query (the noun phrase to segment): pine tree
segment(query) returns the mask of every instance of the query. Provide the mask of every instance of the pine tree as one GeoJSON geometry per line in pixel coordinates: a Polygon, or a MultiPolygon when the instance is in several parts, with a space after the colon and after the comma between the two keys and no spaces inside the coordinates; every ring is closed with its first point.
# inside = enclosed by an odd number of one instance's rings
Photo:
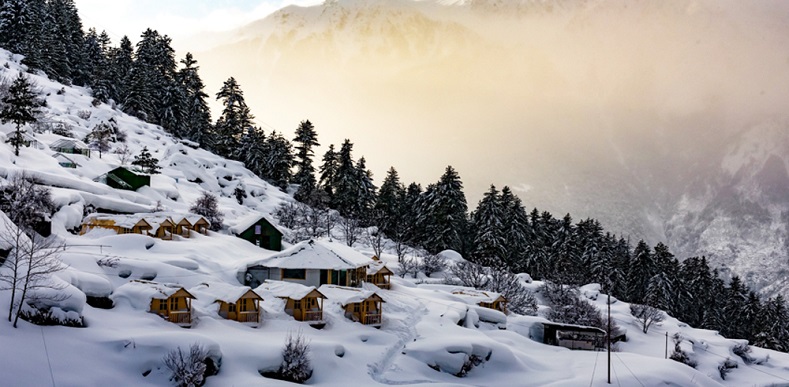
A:
{"type": "Polygon", "coordinates": [[[320,186],[326,193],[330,202],[334,202],[335,182],[338,165],[338,157],[333,144],[330,144],[328,149],[323,156],[322,160],[322,164],[319,170],[320,174],[320,186]]]}
{"type": "Polygon", "coordinates": [[[373,208],[373,216],[375,224],[386,234],[393,237],[402,219],[403,211],[402,206],[402,202],[406,193],[405,188],[400,181],[399,175],[394,167],[390,167],[380,187],[375,205],[373,208]]]}
{"type": "Polygon", "coordinates": [[[82,23],[73,0],[49,0],[49,8],[57,27],[57,34],[52,38],[61,42],[65,52],[65,57],[61,58],[52,58],[58,61],[62,61],[70,73],[63,75],[79,85],[87,85],[89,75],[84,70],[84,57],[83,53],[84,45],[84,35],[82,23]]]}
{"type": "Polygon", "coordinates": [[[313,147],[320,146],[317,140],[317,134],[312,123],[308,120],[301,122],[296,131],[296,135],[294,139],[296,152],[295,157],[295,163],[297,170],[293,178],[293,183],[299,185],[299,189],[294,196],[295,199],[305,203],[312,195],[312,192],[317,188],[317,184],[315,176],[315,168],[312,164],[314,154],[313,147]]]}
{"type": "Polygon", "coordinates": [[[5,0],[0,3],[0,47],[12,52],[23,55],[27,54],[28,45],[27,40],[27,34],[34,26],[34,17],[33,12],[27,0],[5,0]]]}
{"type": "Polygon", "coordinates": [[[343,217],[357,217],[360,215],[357,201],[358,189],[358,176],[354,161],[352,157],[352,151],[353,145],[347,138],[342,145],[337,157],[337,167],[333,183],[334,193],[332,207],[338,211],[343,217]]]}
{"type": "Polygon", "coordinates": [[[467,206],[462,183],[458,174],[452,167],[448,166],[438,182],[429,186],[424,194],[417,221],[419,229],[423,236],[422,245],[431,253],[437,253],[446,249],[452,249],[464,253],[466,247],[464,243],[468,231],[467,206]]]}
{"type": "Polygon", "coordinates": [[[366,223],[371,222],[372,210],[377,199],[376,189],[377,189],[373,182],[373,174],[366,166],[366,161],[364,157],[361,157],[357,162],[355,168],[357,179],[356,205],[355,205],[358,218],[363,220],[366,223]]]}
{"type": "Polygon", "coordinates": [[[221,229],[224,215],[218,208],[218,200],[216,196],[206,191],[201,197],[197,199],[190,208],[190,212],[203,216],[206,220],[210,222],[210,230],[217,231],[221,229]]]}
{"type": "Polygon", "coordinates": [[[578,246],[575,233],[575,229],[572,223],[572,217],[567,213],[556,228],[554,233],[550,251],[550,268],[549,277],[554,281],[560,285],[578,285],[581,280],[577,268],[581,266],[580,259],[580,252],[577,247],[578,246]]]}
{"type": "Polygon", "coordinates": [[[145,173],[152,174],[158,174],[160,168],[158,164],[159,160],[153,157],[149,151],[146,145],[141,151],[139,155],[135,156],[131,164],[139,166],[145,173]]]}
{"type": "Polygon", "coordinates": [[[224,108],[221,115],[215,125],[215,142],[212,146],[214,152],[222,156],[231,157],[239,145],[239,141],[244,132],[251,126],[254,118],[244,100],[243,93],[235,79],[232,77],[225,81],[220,91],[216,94],[217,100],[222,100],[224,108]]]}
{"type": "Polygon", "coordinates": [[[21,128],[25,125],[37,122],[37,116],[42,103],[37,97],[33,90],[33,86],[25,75],[21,71],[9,87],[7,95],[2,100],[3,104],[0,110],[0,122],[4,123],[11,122],[16,126],[16,130],[8,141],[14,148],[15,155],[19,157],[19,149],[24,143],[24,139],[23,134],[26,132],[21,128]]]}
{"type": "Polygon", "coordinates": [[[644,300],[646,292],[646,288],[650,280],[656,273],[656,265],[650,247],[641,239],[637,245],[633,253],[633,261],[628,274],[629,288],[629,297],[628,301],[640,304],[644,304],[644,300]]]}
{"type": "Polygon", "coordinates": [[[475,263],[490,267],[501,267],[505,265],[503,258],[505,254],[505,246],[503,218],[504,216],[503,210],[500,206],[500,198],[499,193],[495,186],[491,185],[478,204],[477,208],[471,215],[471,225],[473,237],[473,247],[471,256],[473,257],[475,263]]]}
{"type": "Polygon", "coordinates": [[[208,96],[204,91],[204,85],[198,73],[199,68],[191,53],[187,53],[185,57],[181,62],[184,67],[178,72],[178,80],[185,94],[184,105],[184,123],[185,131],[184,135],[190,140],[196,142],[204,147],[211,143],[210,135],[212,130],[211,125],[210,110],[207,103],[208,96]]]}
{"type": "Polygon", "coordinates": [[[506,244],[503,259],[515,272],[527,272],[527,262],[525,258],[529,254],[530,250],[529,235],[531,231],[528,216],[522,203],[520,198],[514,195],[509,187],[505,185],[502,189],[500,197],[500,206],[503,212],[502,225],[506,244]]]}
{"type": "Polygon", "coordinates": [[[267,169],[266,162],[267,151],[266,138],[262,129],[254,127],[249,127],[244,135],[242,136],[241,143],[237,157],[244,163],[245,167],[261,178],[265,178],[267,169]]]}
{"type": "Polygon", "coordinates": [[[264,178],[272,184],[283,190],[286,189],[291,179],[291,170],[293,163],[293,159],[292,146],[289,141],[277,132],[273,132],[266,138],[265,159],[264,167],[265,169],[265,174],[264,178]]]}
{"type": "Polygon", "coordinates": [[[96,125],[88,135],[86,139],[90,146],[94,149],[99,151],[99,157],[101,158],[103,153],[108,151],[110,148],[110,142],[114,129],[112,123],[102,122],[100,124],[96,125]]]}
{"type": "Polygon", "coordinates": [[[126,100],[130,91],[129,81],[133,66],[134,49],[130,41],[127,36],[123,36],[120,41],[119,47],[110,49],[108,54],[109,68],[109,72],[108,76],[114,86],[111,90],[111,98],[118,102],[122,102],[126,100]]]}

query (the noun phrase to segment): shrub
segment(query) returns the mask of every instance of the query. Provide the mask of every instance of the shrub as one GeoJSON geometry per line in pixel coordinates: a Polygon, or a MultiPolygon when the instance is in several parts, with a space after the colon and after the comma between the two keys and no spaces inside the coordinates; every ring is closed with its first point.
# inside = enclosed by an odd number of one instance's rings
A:
{"type": "Polygon", "coordinates": [[[487,289],[502,294],[507,301],[508,311],[523,315],[529,315],[533,316],[537,314],[538,308],[537,301],[532,292],[523,286],[517,276],[506,271],[491,272],[491,279],[487,289]]]}
{"type": "Polygon", "coordinates": [[[434,273],[441,272],[447,269],[447,263],[446,259],[443,255],[439,254],[425,254],[423,258],[422,264],[420,266],[419,270],[423,272],[425,276],[429,276],[434,273]]]}
{"type": "Polygon", "coordinates": [[[190,209],[190,212],[203,216],[210,224],[210,230],[217,231],[221,229],[224,215],[218,208],[218,199],[212,194],[206,191],[205,191],[201,197],[197,199],[190,209]]]}
{"type": "Polygon", "coordinates": [[[295,336],[291,332],[286,339],[286,344],[282,351],[283,360],[279,368],[274,372],[261,372],[261,375],[272,378],[302,384],[312,376],[313,372],[311,364],[308,356],[310,347],[300,330],[295,336]]]}
{"type": "Polygon", "coordinates": [[[660,310],[648,305],[635,304],[631,304],[630,307],[631,314],[635,317],[637,322],[641,326],[643,333],[647,333],[652,324],[658,323],[657,325],[664,320],[664,313],[660,310]]]}
{"type": "Polygon", "coordinates": [[[77,327],[81,328],[86,326],[82,317],[72,317],[67,314],[58,316],[50,309],[43,310],[35,308],[31,310],[22,310],[19,317],[33,324],[41,326],[56,326],[77,327]]]}
{"type": "Polygon", "coordinates": [[[81,110],[76,113],[77,117],[78,117],[84,120],[88,120],[91,117],[92,113],[90,110],[81,110]]]}
{"type": "Polygon", "coordinates": [[[217,370],[216,366],[209,356],[208,350],[196,343],[190,346],[188,353],[186,353],[179,347],[169,352],[163,359],[165,366],[173,372],[170,379],[177,387],[193,387],[202,386],[205,382],[206,376],[216,374],[217,370]]]}
{"type": "Polygon", "coordinates": [[[750,355],[751,349],[748,343],[738,343],[732,348],[732,352],[739,357],[742,358],[745,364],[750,364],[754,363],[754,358],[750,355]]]}
{"type": "Polygon", "coordinates": [[[685,352],[681,349],[680,344],[683,340],[682,336],[678,333],[673,335],[674,345],[675,343],[674,349],[669,358],[676,361],[687,365],[695,369],[697,367],[698,363],[685,352]]]}
{"type": "Polygon", "coordinates": [[[737,368],[738,368],[738,364],[734,361],[729,358],[726,358],[720,365],[719,363],[718,369],[721,377],[724,381],[726,379],[726,375],[731,372],[732,369],[737,368]]]}

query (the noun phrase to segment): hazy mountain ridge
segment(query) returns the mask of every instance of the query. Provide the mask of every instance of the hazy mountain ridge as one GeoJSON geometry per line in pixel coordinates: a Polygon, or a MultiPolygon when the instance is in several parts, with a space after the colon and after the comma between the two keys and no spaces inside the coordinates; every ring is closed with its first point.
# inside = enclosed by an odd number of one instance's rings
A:
{"type": "MultiPolygon", "coordinates": [[[[528,206],[581,218],[594,217],[615,232],[651,242],[666,241],[679,258],[706,254],[762,287],[781,278],[774,265],[785,262],[787,249],[786,155],[787,130],[776,102],[785,100],[789,79],[785,56],[773,49],[788,42],[781,20],[789,7],[748,6],[736,1],[410,1],[340,0],[313,7],[287,7],[238,31],[225,48],[208,52],[200,59],[206,70],[231,52],[254,52],[254,59],[221,64],[227,73],[237,75],[245,88],[261,89],[261,97],[249,97],[250,105],[276,112],[295,111],[294,116],[316,121],[324,145],[350,136],[378,176],[391,164],[406,178],[429,183],[441,172],[425,162],[431,158],[456,167],[461,172],[472,207],[488,184],[513,186],[528,206]],[[470,171],[484,166],[484,171],[471,176],[470,171]]],[[[764,288],[768,294],[785,289],[778,285],[764,288]]]]}

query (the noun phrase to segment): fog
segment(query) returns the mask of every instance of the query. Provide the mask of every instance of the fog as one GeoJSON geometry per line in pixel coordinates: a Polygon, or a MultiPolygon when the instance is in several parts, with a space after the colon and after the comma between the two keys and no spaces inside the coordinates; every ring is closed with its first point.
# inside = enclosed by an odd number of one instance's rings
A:
{"type": "MultiPolygon", "coordinates": [[[[230,75],[237,77],[258,123],[268,131],[274,128],[291,137],[300,120],[310,119],[317,128],[322,148],[349,138],[355,144],[354,157],[365,156],[379,185],[389,165],[396,168],[405,182],[431,183],[437,180],[446,165],[453,165],[462,177],[471,208],[490,184],[512,186],[528,205],[581,217],[596,216],[619,222],[612,212],[653,211],[660,218],[661,205],[670,203],[707,162],[715,162],[728,138],[754,124],[786,115],[789,98],[789,5],[779,2],[707,1],[669,1],[558,2],[525,10],[491,12],[461,8],[438,8],[425,3],[370,1],[367,6],[302,9],[292,8],[241,29],[222,46],[196,53],[209,94],[213,95],[230,75]],[[649,206],[634,199],[650,201],[649,206]]],[[[631,227],[630,220],[622,220],[619,229],[631,227]]],[[[640,231],[659,237],[660,229],[640,231]]]]}

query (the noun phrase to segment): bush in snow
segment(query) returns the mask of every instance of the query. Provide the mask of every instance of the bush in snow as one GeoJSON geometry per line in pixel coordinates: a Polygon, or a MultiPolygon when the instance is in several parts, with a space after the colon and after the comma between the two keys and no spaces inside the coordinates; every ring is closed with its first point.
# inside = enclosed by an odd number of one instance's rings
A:
{"type": "Polygon", "coordinates": [[[151,154],[147,148],[147,146],[144,146],[139,155],[135,156],[131,163],[132,164],[140,167],[144,173],[153,174],[158,174],[160,169],[161,169],[158,164],[159,160],[151,155],[151,154]]]}
{"type": "Polygon", "coordinates": [[[204,385],[206,376],[214,375],[218,371],[214,362],[209,356],[209,352],[201,345],[195,343],[190,346],[188,353],[184,351],[179,347],[167,353],[163,360],[166,367],[171,370],[172,374],[170,379],[177,387],[195,387],[204,385]]]}
{"type": "Polygon", "coordinates": [[[447,269],[447,263],[446,259],[443,255],[439,254],[432,254],[426,253],[423,257],[422,263],[419,268],[425,275],[429,277],[433,273],[441,272],[447,269]]]}
{"type": "Polygon", "coordinates": [[[91,117],[92,113],[90,110],[81,110],[76,113],[77,117],[78,117],[84,120],[88,120],[91,117]]]}
{"type": "Polygon", "coordinates": [[[263,376],[292,382],[301,384],[308,380],[312,375],[313,371],[308,355],[309,355],[310,347],[300,330],[295,336],[291,333],[287,336],[285,347],[282,352],[283,360],[279,368],[274,372],[261,372],[263,376]]]}
{"type": "Polygon", "coordinates": [[[742,343],[738,343],[732,348],[732,352],[739,357],[742,358],[745,364],[750,364],[754,363],[754,358],[750,355],[751,349],[747,342],[742,343]]]}
{"type": "Polygon", "coordinates": [[[55,326],[78,327],[85,327],[83,318],[74,312],[66,313],[54,313],[52,308],[46,309],[28,308],[30,309],[25,309],[20,312],[20,317],[24,320],[36,325],[43,326],[55,326]]]}
{"type": "Polygon", "coordinates": [[[719,363],[718,369],[721,377],[724,381],[726,379],[726,375],[730,373],[732,369],[737,368],[738,368],[738,364],[737,362],[730,359],[731,358],[726,358],[720,365],[719,363]]]}
{"type": "Polygon", "coordinates": [[[698,365],[697,361],[691,358],[685,351],[681,349],[680,344],[683,340],[683,337],[678,333],[673,334],[673,340],[675,345],[674,349],[669,358],[676,361],[687,365],[695,369],[698,365]]]}
{"type": "Polygon", "coordinates": [[[218,208],[218,199],[206,190],[201,197],[196,200],[194,204],[190,208],[190,212],[200,215],[210,222],[210,229],[213,231],[217,231],[222,228],[223,215],[218,208]]]}
{"type": "Polygon", "coordinates": [[[502,294],[506,298],[508,310],[513,313],[524,315],[529,315],[533,316],[537,314],[538,307],[536,299],[532,292],[523,286],[517,276],[511,273],[504,271],[491,272],[490,281],[487,287],[488,290],[502,294]]]}
{"type": "Polygon", "coordinates": [[[456,283],[454,279],[456,278],[460,285],[471,287],[478,289],[482,289],[486,287],[490,279],[488,275],[488,270],[483,266],[469,262],[465,261],[457,263],[451,267],[451,275],[455,278],[451,278],[447,279],[447,283],[456,283]]]}
{"type": "Polygon", "coordinates": [[[636,322],[641,326],[643,333],[647,333],[652,324],[658,323],[658,324],[664,320],[664,313],[660,310],[648,305],[636,304],[631,304],[630,307],[631,314],[636,318],[636,322]]]}
{"type": "Polygon", "coordinates": [[[414,258],[410,257],[404,257],[400,261],[396,269],[396,272],[400,277],[405,278],[406,275],[410,275],[416,277],[419,270],[420,265],[418,261],[414,258]]]}
{"type": "Polygon", "coordinates": [[[546,317],[550,320],[561,323],[597,327],[603,329],[608,329],[598,308],[593,305],[580,296],[579,291],[577,287],[566,287],[562,285],[546,282],[542,289],[551,309],[546,317]]]}

